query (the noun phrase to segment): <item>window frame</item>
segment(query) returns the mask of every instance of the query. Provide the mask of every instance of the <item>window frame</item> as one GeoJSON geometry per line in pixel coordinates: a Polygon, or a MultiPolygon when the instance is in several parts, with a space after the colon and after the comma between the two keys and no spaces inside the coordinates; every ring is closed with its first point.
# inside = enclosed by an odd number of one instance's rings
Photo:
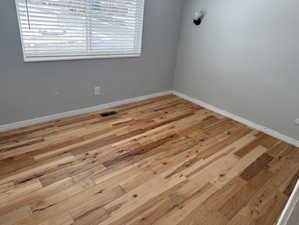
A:
{"type": "Polygon", "coordinates": [[[140,52],[138,53],[126,54],[92,54],[72,55],[52,56],[26,56],[24,46],[24,42],[22,32],[20,13],[19,12],[17,0],[14,1],[16,10],[17,18],[18,22],[19,34],[21,40],[21,44],[23,57],[24,62],[41,62],[62,61],[76,60],[93,59],[103,59],[124,58],[134,58],[141,57],[143,50],[143,37],[144,21],[145,1],[147,0],[140,0],[143,7],[141,9],[140,15],[142,19],[140,27],[139,41],[138,45],[140,46],[140,52]]]}

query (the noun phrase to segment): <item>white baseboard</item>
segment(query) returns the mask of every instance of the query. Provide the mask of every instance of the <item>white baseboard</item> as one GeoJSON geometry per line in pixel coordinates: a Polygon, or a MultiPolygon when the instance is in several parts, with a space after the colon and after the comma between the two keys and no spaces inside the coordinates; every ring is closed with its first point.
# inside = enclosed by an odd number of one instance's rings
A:
{"type": "Polygon", "coordinates": [[[289,137],[280,133],[276,131],[255,123],[232,113],[226,111],[214,106],[202,101],[186,95],[177,91],[169,91],[171,90],[152,94],[143,96],[126,99],[109,103],[86,108],[79,109],[61,113],[50,115],[32,119],[22,121],[8,124],[0,125],[0,132],[11,130],[24,127],[54,120],[61,119],[67,117],[93,112],[101,110],[108,108],[115,107],[144,100],[152,98],[169,94],[173,94],[199,105],[200,105],[210,110],[218,113],[237,121],[246,125],[250,127],[261,131],[269,135],[282,140],[294,146],[299,147],[299,140],[289,137]]]}
{"type": "Polygon", "coordinates": [[[161,92],[143,96],[126,99],[109,103],[86,108],[79,109],[61,113],[50,115],[32,119],[8,124],[0,125],[0,132],[8,131],[11,130],[41,123],[64,118],[78,115],[88,113],[94,112],[108,108],[116,107],[119,106],[144,100],[148,99],[165,95],[172,94],[172,91],[163,91],[165,92],[161,92]]]}
{"type": "Polygon", "coordinates": [[[274,130],[263,126],[251,121],[234,114],[226,111],[214,106],[202,101],[186,95],[177,91],[173,91],[173,94],[185,99],[210,110],[232,119],[248,126],[249,127],[253,128],[274,137],[286,142],[297,147],[299,147],[299,140],[289,137],[274,130]]]}
{"type": "Polygon", "coordinates": [[[299,207],[299,205],[297,205],[299,202],[299,182],[298,182],[288,201],[286,206],[283,211],[281,216],[280,217],[278,222],[277,225],[287,225],[288,222],[291,217],[293,212],[295,208],[295,207],[299,207]]]}

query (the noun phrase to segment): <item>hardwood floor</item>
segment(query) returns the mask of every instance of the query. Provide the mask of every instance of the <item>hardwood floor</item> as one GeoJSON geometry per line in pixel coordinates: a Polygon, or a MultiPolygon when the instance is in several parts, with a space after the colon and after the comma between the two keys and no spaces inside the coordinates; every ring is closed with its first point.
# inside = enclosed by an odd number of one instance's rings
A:
{"type": "Polygon", "coordinates": [[[12,225],[16,224],[29,225],[158,225],[271,225],[275,224],[299,177],[299,153],[298,149],[283,142],[172,95],[168,95],[116,108],[118,114],[107,118],[98,117],[98,112],[55,121],[3,133],[0,133],[0,225],[12,225]]]}

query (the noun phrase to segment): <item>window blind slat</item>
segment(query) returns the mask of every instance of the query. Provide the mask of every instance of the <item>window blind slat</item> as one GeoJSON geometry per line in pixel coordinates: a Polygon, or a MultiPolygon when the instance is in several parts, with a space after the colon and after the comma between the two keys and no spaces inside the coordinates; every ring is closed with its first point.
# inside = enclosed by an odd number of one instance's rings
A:
{"type": "Polygon", "coordinates": [[[25,58],[52,57],[69,57],[73,56],[76,58],[79,56],[106,56],[137,55],[141,53],[141,46],[143,19],[144,0],[27,0],[27,5],[25,0],[15,0],[17,8],[24,55],[25,58]]]}

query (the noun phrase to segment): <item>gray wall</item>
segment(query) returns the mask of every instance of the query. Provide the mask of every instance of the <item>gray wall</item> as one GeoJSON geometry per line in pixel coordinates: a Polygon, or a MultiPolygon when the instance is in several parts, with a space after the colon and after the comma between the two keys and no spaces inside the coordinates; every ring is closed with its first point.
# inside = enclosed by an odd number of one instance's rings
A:
{"type": "Polygon", "coordinates": [[[295,125],[294,120],[299,117],[299,0],[227,0],[223,1],[217,0],[186,0],[182,17],[182,25],[174,85],[176,90],[238,115],[299,140],[299,127],[295,125]],[[207,12],[207,16],[201,27],[196,27],[191,23],[194,10],[204,8],[207,12]]]}
{"type": "Polygon", "coordinates": [[[24,63],[23,61],[14,0],[0,0],[0,7],[0,113],[0,124],[4,124],[71,110],[105,103],[109,102],[153,93],[172,89],[173,75],[175,65],[177,41],[179,34],[180,16],[182,4],[182,0],[146,0],[143,49],[143,55],[139,58],[131,58],[96,60],[87,60],[33,63],[24,63]],[[93,96],[93,85],[101,85],[103,96],[93,96]],[[60,95],[55,94],[60,91],[60,95]]]}

